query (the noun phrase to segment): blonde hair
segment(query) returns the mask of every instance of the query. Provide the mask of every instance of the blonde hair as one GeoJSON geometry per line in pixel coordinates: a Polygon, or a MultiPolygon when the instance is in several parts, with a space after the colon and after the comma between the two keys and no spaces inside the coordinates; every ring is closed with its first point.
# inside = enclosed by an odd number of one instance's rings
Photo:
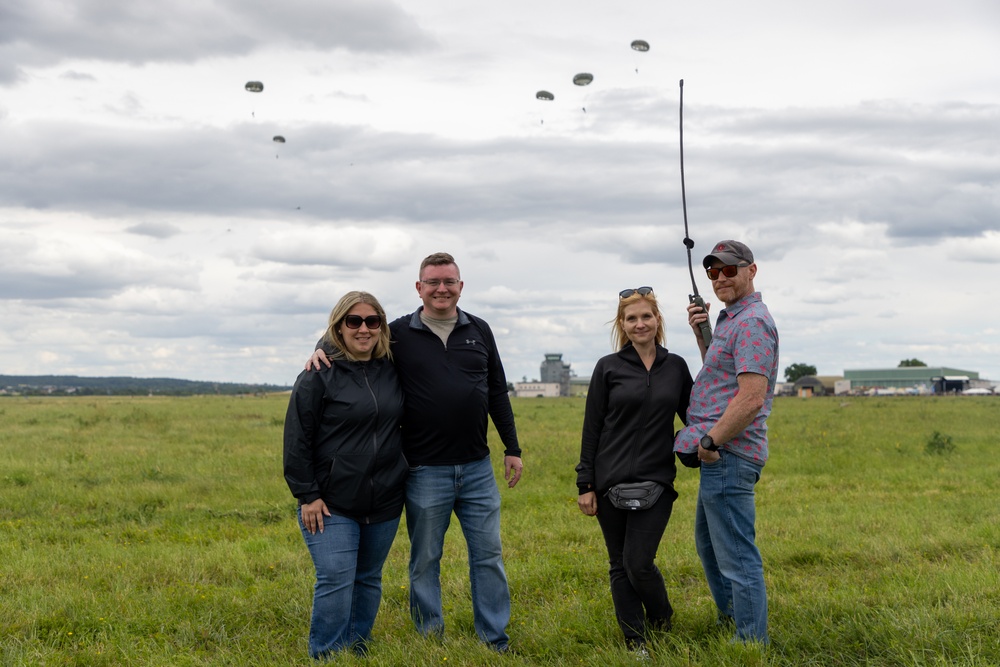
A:
{"type": "Polygon", "coordinates": [[[392,357],[390,349],[390,336],[386,315],[384,310],[378,301],[372,294],[362,291],[352,291],[347,293],[339,300],[330,313],[327,329],[323,336],[324,340],[335,348],[332,357],[336,359],[347,359],[353,361],[358,361],[349,352],[343,340],[339,330],[342,322],[349,312],[355,305],[363,303],[372,306],[380,318],[382,323],[377,332],[377,339],[372,351],[372,358],[392,357]]]}
{"type": "Polygon", "coordinates": [[[615,319],[611,321],[612,327],[611,338],[613,350],[623,349],[629,342],[623,323],[624,319],[624,312],[627,307],[641,300],[648,302],[657,321],[656,345],[665,346],[665,330],[662,318],[655,295],[651,292],[645,296],[636,292],[625,298],[620,298],[615,319]]]}

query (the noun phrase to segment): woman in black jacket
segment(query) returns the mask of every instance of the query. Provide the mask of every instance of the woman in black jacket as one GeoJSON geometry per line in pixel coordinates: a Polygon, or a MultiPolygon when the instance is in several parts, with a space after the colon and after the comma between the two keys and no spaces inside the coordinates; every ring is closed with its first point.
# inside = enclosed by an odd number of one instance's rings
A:
{"type": "Polygon", "coordinates": [[[299,525],[315,566],[316,575],[308,654],[321,659],[347,647],[362,655],[370,638],[381,597],[381,572],[398,528],[404,500],[404,483],[409,468],[403,456],[400,429],[404,398],[389,353],[389,334],[384,310],[370,293],[354,291],[343,296],[331,312],[325,337],[335,350],[332,367],[316,371],[303,371],[296,380],[286,415],[284,435],[284,477],[299,504],[299,525]]]}
{"type": "Polygon", "coordinates": [[[657,548],[668,522],[677,495],[672,486],[676,473],[672,446],[675,414],[685,421],[693,381],[684,359],[666,351],[663,321],[651,287],[622,290],[612,333],[612,343],[617,352],[599,359],[594,369],[587,397],[577,481],[579,493],[578,504],[583,514],[597,517],[605,539],[610,561],[610,583],[617,619],[629,647],[642,656],[648,655],[645,645],[650,630],[669,630],[673,613],[662,576],[654,561],[657,548]],[[661,495],[648,507],[625,509],[616,508],[608,492],[618,484],[639,482],[654,482],[661,495]]]}

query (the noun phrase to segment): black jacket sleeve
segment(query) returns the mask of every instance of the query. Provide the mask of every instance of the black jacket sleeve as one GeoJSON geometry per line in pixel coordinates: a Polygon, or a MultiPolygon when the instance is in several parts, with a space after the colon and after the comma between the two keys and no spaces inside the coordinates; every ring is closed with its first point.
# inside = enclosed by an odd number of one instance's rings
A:
{"type": "Polygon", "coordinates": [[[296,380],[287,409],[284,427],[283,462],[284,477],[292,494],[303,504],[318,500],[321,496],[314,469],[314,447],[323,409],[324,387],[318,372],[312,371],[303,371],[296,380]]]}
{"type": "Polygon", "coordinates": [[[581,448],[580,461],[576,467],[577,475],[577,483],[579,494],[595,490],[595,459],[603,428],[608,407],[608,391],[604,375],[604,361],[599,360],[593,372],[587,394],[583,427],[581,441],[581,448]]]}
{"type": "Polygon", "coordinates": [[[511,406],[505,373],[492,330],[487,326],[482,326],[483,334],[489,341],[490,353],[488,359],[488,406],[489,414],[500,437],[505,447],[505,455],[520,457],[521,453],[517,435],[513,411],[511,406]]]}

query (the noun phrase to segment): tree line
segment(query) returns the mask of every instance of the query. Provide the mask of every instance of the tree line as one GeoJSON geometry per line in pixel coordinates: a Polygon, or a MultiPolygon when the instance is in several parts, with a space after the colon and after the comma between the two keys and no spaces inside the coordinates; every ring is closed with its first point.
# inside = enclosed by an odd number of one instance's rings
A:
{"type": "Polygon", "coordinates": [[[0,388],[9,394],[28,395],[145,395],[149,394],[181,396],[185,395],[216,394],[232,395],[277,392],[291,390],[290,386],[259,384],[196,381],[168,378],[102,377],[84,377],[69,375],[50,375],[30,376],[0,375],[0,388]]]}

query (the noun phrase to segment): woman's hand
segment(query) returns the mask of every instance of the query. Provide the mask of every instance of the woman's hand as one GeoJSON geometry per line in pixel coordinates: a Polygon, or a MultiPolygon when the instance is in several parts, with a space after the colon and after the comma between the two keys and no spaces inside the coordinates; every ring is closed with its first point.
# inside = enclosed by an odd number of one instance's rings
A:
{"type": "Polygon", "coordinates": [[[322,534],[324,529],[323,516],[332,516],[322,499],[318,499],[310,503],[301,505],[301,514],[303,524],[310,534],[315,534],[317,530],[322,534]]]}
{"type": "Polygon", "coordinates": [[[596,516],[597,512],[597,497],[596,492],[591,491],[578,495],[578,506],[583,513],[588,516],[596,516]]]}

